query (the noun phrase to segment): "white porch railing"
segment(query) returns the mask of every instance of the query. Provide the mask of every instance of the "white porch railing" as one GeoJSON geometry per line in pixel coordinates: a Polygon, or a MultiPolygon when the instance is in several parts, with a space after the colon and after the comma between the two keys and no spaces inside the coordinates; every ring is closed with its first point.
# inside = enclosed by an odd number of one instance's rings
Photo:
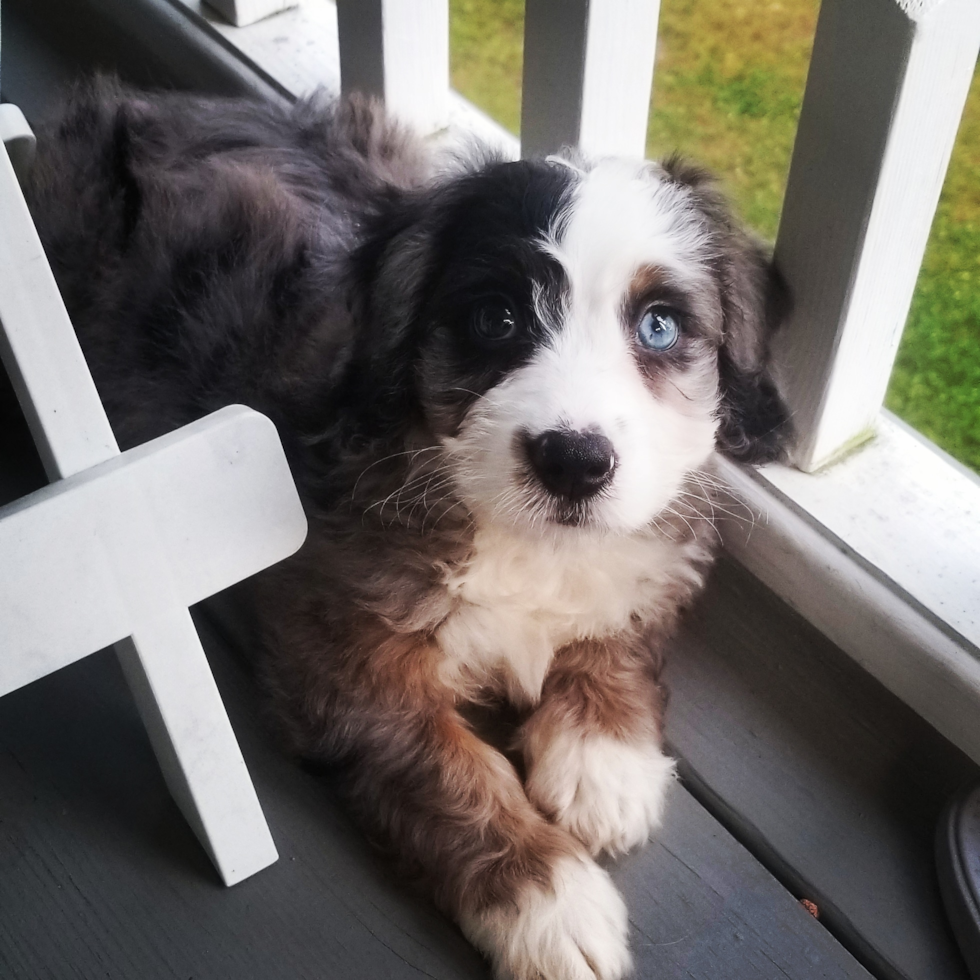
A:
{"type": "Polygon", "coordinates": [[[589,155],[645,156],[645,152],[660,0],[527,0],[525,18],[521,148],[522,156],[546,155],[566,146],[576,146],[589,155]]]}
{"type": "Polygon", "coordinates": [[[798,435],[794,461],[804,470],[815,470],[872,435],[883,402],[980,47],[980,2],[976,0],[823,0],[776,246],[776,259],[792,287],[796,311],[776,346],[783,393],[788,398],[798,435]]]}
{"type": "Polygon", "coordinates": [[[447,0],[341,0],[337,5],[338,32],[341,40],[339,52],[342,87],[344,92],[360,91],[381,97],[395,114],[424,131],[438,130],[448,123],[449,83],[449,26],[447,0]]]}
{"type": "MultiPolygon", "coordinates": [[[[980,46],[980,3],[975,0],[823,0],[775,253],[795,296],[795,313],[777,341],[777,367],[798,433],[793,462],[806,471],[816,470],[871,435],[880,411],[980,46]]],[[[592,155],[643,155],[645,147],[660,0],[526,0],[521,150],[524,155],[546,154],[572,144],[592,155]]],[[[342,90],[362,89],[384,97],[396,113],[430,131],[448,122],[448,0],[337,0],[339,64],[342,90]]],[[[292,0],[296,9],[235,34],[235,41],[261,63],[276,62],[262,31],[295,35],[323,61],[333,60],[327,37],[318,45],[311,36],[330,15],[328,0],[292,0]]],[[[311,78],[329,83],[330,73],[311,65],[311,78]]],[[[201,12],[201,0],[171,0],[201,12]]],[[[265,0],[268,12],[281,9],[283,0],[265,0]]],[[[262,0],[251,0],[251,16],[257,16],[262,0]]],[[[304,57],[297,48],[286,47],[291,57],[304,57]]]]}

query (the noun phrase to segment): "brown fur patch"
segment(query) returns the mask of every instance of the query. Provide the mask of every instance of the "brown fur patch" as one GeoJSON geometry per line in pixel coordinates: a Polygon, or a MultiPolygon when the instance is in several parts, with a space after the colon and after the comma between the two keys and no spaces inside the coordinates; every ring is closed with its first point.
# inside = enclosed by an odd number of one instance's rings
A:
{"type": "Polygon", "coordinates": [[[457,710],[452,693],[436,680],[439,653],[425,633],[398,633],[374,616],[354,613],[341,625],[320,596],[275,591],[271,601],[289,614],[275,616],[280,628],[272,643],[277,657],[267,675],[294,750],[338,765],[347,802],[372,835],[394,854],[403,871],[424,882],[441,906],[456,916],[513,900],[530,881],[548,887],[556,860],[582,850],[570,835],[548,823],[526,798],[518,773],[503,755],[479,738],[457,710]]]}
{"type": "Polygon", "coordinates": [[[663,718],[667,695],[659,680],[663,655],[649,639],[638,636],[579,641],[560,650],[543,688],[541,704],[522,729],[521,740],[529,752],[535,745],[548,742],[559,732],[574,729],[585,733],[604,734],[623,741],[662,740],[663,718]]]}

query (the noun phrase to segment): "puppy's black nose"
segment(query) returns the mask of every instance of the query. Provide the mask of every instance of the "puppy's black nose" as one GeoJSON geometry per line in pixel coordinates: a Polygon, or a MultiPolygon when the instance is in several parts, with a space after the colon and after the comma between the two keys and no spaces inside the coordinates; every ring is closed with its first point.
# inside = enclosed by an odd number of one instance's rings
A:
{"type": "Polygon", "coordinates": [[[616,464],[616,458],[612,442],[601,433],[564,430],[549,430],[538,436],[527,438],[527,453],[535,473],[547,490],[553,494],[573,500],[581,500],[594,495],[610,483],[616,464]]]}

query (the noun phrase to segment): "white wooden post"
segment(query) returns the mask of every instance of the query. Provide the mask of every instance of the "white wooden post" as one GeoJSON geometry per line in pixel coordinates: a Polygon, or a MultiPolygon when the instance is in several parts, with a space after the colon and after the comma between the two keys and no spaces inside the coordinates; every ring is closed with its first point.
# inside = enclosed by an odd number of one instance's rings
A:
{"type": "Polygon", "coordinates": [[[0,696],[113,642],[171,791],[227,884],[233,884],[275,861],[278,856],[187,607],[296,551],[306,534],[306,521],[273,424],[242,406],[226,409],[153,442],[120,454],[5,149],[0,150],[0,354],[25,412],[51,485],[0,510],[0,696]]]}
{"type": "Polygon", "coordinates": [[[660,0],[526,0],[521,137],[521,156],[548,155],[565,146],[576,146],[590,156],[615,155],[644,157],[645,150],[660,0]]]}
{"type": "Polygon", "coordinates": [[[240,27],[248,25],[282,11],[299,5],[299,0],[204,0],[207,4],[216,10],[233,25],[240,27]]]}
{"type": "Polygon", "coordinates": [[[18,180],[23,180],[34,158],[36,147],[36,138],[18,106],[8,103],[0,104],[0,140],[6,148],[18,180]]]}
{"type": "Polygon", "coordinates": [[[393,115],[427,134],[447,126],[449,109],[449,23],[448,0],[338,0],[337,5],[341,82],[343,93],[361,92],[381,98],[393,115]]]}
{"type": "Polygon", "coordinates": [[[870,436],[881,407],[980,46],[980,0],[823,0],[775,253],[795,298],[791,322],[776,338],[777,370],[799,436],[793,462],[806,471],[817,469],[870,436]]]}

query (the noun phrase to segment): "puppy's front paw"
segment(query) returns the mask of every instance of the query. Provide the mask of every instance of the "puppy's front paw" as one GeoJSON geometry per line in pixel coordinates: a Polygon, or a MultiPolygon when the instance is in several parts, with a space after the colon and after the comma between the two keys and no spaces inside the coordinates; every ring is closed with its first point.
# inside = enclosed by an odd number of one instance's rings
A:
{"type": "Polygon", "coordinates": [[[555,866],[550,889],[529,882],[514,900],[461,918],[460,924],[468,939],[491,958],[498,980],[619,980],[631,970],[632,963],[628,947],[628,919],[626,906],[607,873],[586,857],[570,856],[561,859],[555,866]]]}
{"type": "Polygon", "coordinates": [[[533,738],[529,747],[529,775],[526,788],[529,798],[545,813],[583,842],[594,855],[604,851],[614,854],[624,852],[646,840],[662,819],[666,792],[675,775],[675,763],[651,742],[634,744],[603,735],[562,732],[545,743],[533,738]]]}

